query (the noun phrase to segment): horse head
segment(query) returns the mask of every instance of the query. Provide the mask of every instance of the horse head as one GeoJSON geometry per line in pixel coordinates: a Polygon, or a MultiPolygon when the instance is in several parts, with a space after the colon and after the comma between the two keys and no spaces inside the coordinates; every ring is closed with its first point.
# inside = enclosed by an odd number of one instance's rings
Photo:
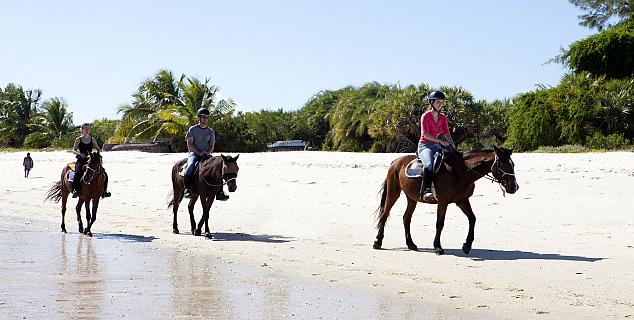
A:
{"type": "Polygon", "coordinates": [[[511,158],[512,151],[511,149],[501,148],[494,146],[495,159],[491,168],[491,172],[495,179],[497,179],[504,188],[507,193],[512,194],[516,192],[519,188],[516,179],[514,171],[514,164],[511,158]]]}
{"type": "Polygon", "coordinates": [[[228,187],[229,192],[235,192],[237,188],[237,182],[236,184],[237,175],[239,168],[237,162],[239,155],[235,157],[221,155],[223,162],[222,173],[222,177],[228,187]]]}
{"type": "Polygon", "coordinates": [[[102,164],[102,158],[99,152],[92,152],[89,156],[88,160],[85,166],[85,172],[81,180],[89,185],[95,175],[101,172],[102,164]]]}

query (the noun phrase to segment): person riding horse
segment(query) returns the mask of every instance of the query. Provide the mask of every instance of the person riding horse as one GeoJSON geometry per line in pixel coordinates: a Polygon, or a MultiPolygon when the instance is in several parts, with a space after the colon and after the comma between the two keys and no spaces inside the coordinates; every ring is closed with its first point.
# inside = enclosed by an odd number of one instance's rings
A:
{"type": "Polygon", "coordinates": [[[417,154],[424,166],[424,173],[420,193],[420,198],[424,201],[435,201],[431,188],[433,175],[433,168],[434,155],[441,150],[441,145],[447,147],[455,148],[453,140],[449,131],[447,119],[441,111],[445,103],[446,95],[440,91],[434,91],[429,95],[428,100],[429,106],[421,117],[421,136],[419,141],[417,154]],[[444,139],[439,138],[442,133],[444,139]]]}
{"type": "MultiPolygon", "coordinates": [[[[186,140],[189,153],[188,151],[187,167],[184,179],[184,184],[185,188],[184,195],[185,198],[191,198],[191,188],[193,183],[195,170],[197,165],[200,160],[210,157],[215,145],[215,135],[214,130],[208,127],[208,120],[210,113],[208,109],[204,108],[200,108],[197,112],[198,119],[198,123],[190,127],[186,135],[186,140]]],[[[223,201],[228,200],[229,196],[225,194],[222,186],[216,195],[216,199],[223,201]]]]}
{"type": "MultiPolygon", "coordinates": [[[[85,123],[81,125],[82,135],[75,139],[73,150],[76,155],[75,174],[72,183],[72,197],[76,199],[79,195],[79,190],[81,186],[81,179],[84,173],[83,167],[87,161],[88,155],[92,152],[93,148],[100,152],[101,148],[95,139],[90,134],[90,123],[85,123]]],[[[108,176],[104,169],[104,191],[101,197],[103,198],[111,196],[111,192],[107,191],[108,181],[108,176]]]]}

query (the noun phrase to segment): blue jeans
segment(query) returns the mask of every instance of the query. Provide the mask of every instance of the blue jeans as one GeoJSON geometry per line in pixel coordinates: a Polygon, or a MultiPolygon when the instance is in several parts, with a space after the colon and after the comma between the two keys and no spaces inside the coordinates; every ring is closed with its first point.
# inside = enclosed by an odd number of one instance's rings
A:
{"type": "Polygon", "coordinates": [[[185,176],[191,177],[193,175],[196,164],[200,161],[201,157],[195,153],[190,151],[191,152],[188,152],[187,166],[187,170],[186,171],[185,176]]]}
{"type": "Polygon", "coordinates": [[[425,168],[431,171],[433,168],[434,155],[441,150],[440,144],[433,143],[427,142],[419,142],[418,147],[418,157],[422,162],[425,168]]]}

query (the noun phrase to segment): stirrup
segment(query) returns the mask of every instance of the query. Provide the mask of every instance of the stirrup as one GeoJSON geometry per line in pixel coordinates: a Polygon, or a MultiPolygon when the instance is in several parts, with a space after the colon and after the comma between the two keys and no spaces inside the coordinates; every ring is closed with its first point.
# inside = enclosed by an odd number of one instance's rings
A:
{"type": "Polygon", "coordinates": [[[72,198],[78,198],[79,194],[79,191],[77,190],[73,190],[72,193],[72,198]]]}
{"type": "Polygon", "coordinates": [[[426,190],[423,195],[422,197],[423,201],[429,201],[436,200],[432,192],[428,190],[426,190]]]}
{"type": "Polygon", "coordinates": [[[186,198],[191,198],[192,196],[191,191],[189,189],[185,189],[183,197],[186,198]]]}

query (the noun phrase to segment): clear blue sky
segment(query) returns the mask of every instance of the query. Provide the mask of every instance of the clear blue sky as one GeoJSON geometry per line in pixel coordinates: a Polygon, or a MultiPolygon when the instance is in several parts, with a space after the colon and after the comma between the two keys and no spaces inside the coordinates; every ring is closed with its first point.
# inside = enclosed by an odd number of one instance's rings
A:
{"type": "Polygon", "coordinates": [[[115,0],[95,2],[89,1],[23,1],[3,0],[0,4],[0,87],[15,82],[26,89],[41,88],[45,98],[64,97],[74,115],[75,124],[102,118],[119,119],[116,110],[122,104],[128,102],[142,80],[165,68],[175,73],[211,79],[211,83],[219,87],[222,97],[235,99],[242,111],[273,109],[295,110],[302,107],[313,94],[325,89],[338,89],[348,85],[358,86],[371,81],[390,83],[462,86],[474,94],[476,98],[489,100],[508,97],[534,89],[536,84],[556,85],[565,71],[560,65],[543,63],[559,53],[560,49],[595,32],[579,25],[577,17],[581,12],[566,0],[398,1],[276,1],[187,1],[115,0]]]}

